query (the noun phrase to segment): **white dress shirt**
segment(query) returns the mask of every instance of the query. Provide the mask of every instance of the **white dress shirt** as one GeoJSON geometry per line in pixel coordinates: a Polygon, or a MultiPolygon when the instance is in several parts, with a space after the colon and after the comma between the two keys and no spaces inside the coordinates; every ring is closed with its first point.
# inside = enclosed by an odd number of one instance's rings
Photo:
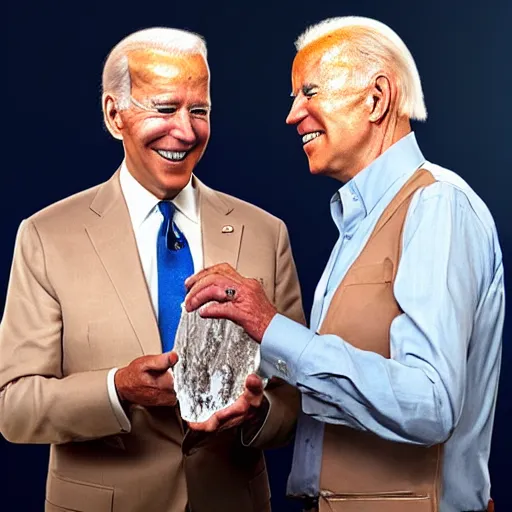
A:
{"type": "MultiPolygon", "coordinates": [[[[158,318],[158,280],[156,247],[158,234],[163,218],[158,206],[160,200],[138,182],[129,171],[123,161],[120,172],[120,185],[128,208],[137,245],[139,256],[151,298],[156,317],[158,318]]],[[[172,201],[176,209],[173,219],[188,241],[194,265],[195,273],[203,267],[203,256],[198,194],[190,179],[187,185],[172,201]]],[[[123,430],[130,431],[131,425],[121,405],[115,388],[114,379],[117,368],[113,368],[108,375],[108,389],[109,397],[116,416],[123,430]]]]}

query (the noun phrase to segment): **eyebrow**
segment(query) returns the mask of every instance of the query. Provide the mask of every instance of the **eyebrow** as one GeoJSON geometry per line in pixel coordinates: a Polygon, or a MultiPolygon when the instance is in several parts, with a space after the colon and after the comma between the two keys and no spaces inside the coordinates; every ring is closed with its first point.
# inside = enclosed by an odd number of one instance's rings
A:
{"type": "MultiPolygon", "coordinates": [[[[180,103],[176,98],[161,96],[157,96],[149,99],[150,103],[154,106],[171,105],[175,105],[180,103]]],[[[211,108],[211,103],[207,102],[197,102],[199,103],[194,103],[188,106],[190,108],[211,108]]]]}

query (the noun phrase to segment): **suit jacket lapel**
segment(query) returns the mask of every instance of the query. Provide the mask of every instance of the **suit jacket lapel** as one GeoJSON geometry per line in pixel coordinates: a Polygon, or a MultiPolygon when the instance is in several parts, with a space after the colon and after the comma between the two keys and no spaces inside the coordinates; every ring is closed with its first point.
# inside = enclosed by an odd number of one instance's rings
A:
{"type": "Polygon", "coordinates": [[[236,269],[238,264],[238,260],[244,225],[237,218],[233,207],[225,196],[209,188],[194,176],[195,184],[199,193],[200,215],[201,224],[204,268],[219,263],[226,262],[236,269]]]}
{"type": "Polygon", "coordinates": [[[161,344],[158,327],[140,260],[128,210],[120,187],[118,170],[113,177],[100,188],[90,207],[97,217],[86,226],[86,230],[97,253],[107,273],[113,284],[141,346],[142,352],[146,354],[154,354],[161,353],[161,344]]]}

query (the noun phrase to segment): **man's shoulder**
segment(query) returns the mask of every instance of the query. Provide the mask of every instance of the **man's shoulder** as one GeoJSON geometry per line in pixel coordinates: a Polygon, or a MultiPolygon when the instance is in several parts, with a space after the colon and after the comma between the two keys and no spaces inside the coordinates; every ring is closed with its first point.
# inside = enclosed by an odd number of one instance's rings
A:
{"type": "Polygon", "coordinates": [[[416,206],[424,204],[434,198],[459,209],[464,212],[467,220],[476,230],[478,225],[478,230],[482,237],[482,242],[485,238],[489,243],[491,250],[497,254],[502,254],[500,250],[496,225],[491,212],[485,202],[471,186],[459,175],[452,171],[430,162],[426,162],[423,168],[429,171],[436,181],[418,193],[417,198],[416,206]]]}
{"type": "Polygon", "coordinates": [[[98,191],[103,184],[99,184],[57,201],[45,207],[32,215],[27,219],[38,226],[45,226],[66,223],[74,223],[86,218],[91,212],[89,208],[98,191]]]}
{"type": "Polygon", "coordinates": [[[478,194],[460,175],[455,172],[430,162],[425,162],[423,168],[430,172],[435,179],[435,183],[425,189],[424,199],[432,195],[444,193],[449,193],[455,198],[466,203],[481,220],[492,225],[494,224],[489,208],[478,194]]]}
{"type": "Polygon", "coordinates": [[[426,161],[422,166],[422,168],[430,172],[437,183],[442,184],[447,188],[452,188],[457,189],[464,193],[464,194],[478,197],[476,193],[466,181],[460,175],[453,171],[428,161],[426,161]]]}

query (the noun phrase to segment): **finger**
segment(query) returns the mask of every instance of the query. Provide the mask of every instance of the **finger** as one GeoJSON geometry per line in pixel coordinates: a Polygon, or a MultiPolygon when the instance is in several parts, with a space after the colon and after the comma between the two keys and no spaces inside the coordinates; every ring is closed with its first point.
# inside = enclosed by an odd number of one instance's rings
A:
{"type": "Polygon", "coordinates": [[[209,267],[198,272],[187,278],[184,283],[187,290],[191,290],[189,289],[197,282],[212,273],[212,267],[209,267]]]}
{"type": "Polygon", "coordinates": [[[220,424],[223,424],[233,419],[240,417],[245,417],[245,416],[249,409],[250,405],[243,396],[238,399],[230,406],[215,413],[216,417],[220,424]]]}
{"type": "Polygon", "coordinates": [[[264,387],[262,379],[257,375],[253,373],[249,375],[246,379],[245,384],[246,389],[250,391],[252,394],[256,395],[263,394],[264,387]]]}
{"type": "Polygon", "coordinates": [[[208,304],[201,307],[199,313],[202,318],[223,318],[228,319],[240,325],[240,314],[232,302],[228,302],[220,303],[213,302],[208,304]]]}
{"type": "Polygon", "coordinates": [[[206,287],[210,285],[216,285],[224,289],[228,287],[232,287],[236,285],[240,286],[240,283],[229,276],[224,275],[219,273],[212,273],[205,276],[195,282],[193,286],[189,290],[187,296],[193,297],[197,292],[206,287]]]}
{"type": "Polygon", "coordinates": [[[221,275],[224,275],[233,277],[238,276],[241,281],[242,277],[234,269],[232,266],[226,263],[217,264],[199,271],[185,280],[185,286],[189,289],[198,281],[211,274],[217,273],[221,275]]]}
{"type": "Polygon", "coordinates": [[[170,367],[173,368],[179,359],[177,352],[173,351],[167,353],[169,358],[170,367]]]}
{"type": "Polygon", "coordinates": [[[217,432],[221,432],[238,426],[242,424],[246,419],[246,417],[244,416],[239,416],[227,422],[222,424],[218,427],[217,432]]]}
{"type": "Polygon", "coordinates": [[[157,355],[151,356],[147,356],[144,363],[144,369],[152,371],[165,371],[172,366],[169,353],[164,353],[157,355]]]}
{"type": "Polygon", "coordinates": [[[189,427],[195,430],[208,432],[221,431],[234,426],[241,424],[246,417],[249,407],[249,405],[243,402],[240,398],[238,402],[232,405],[223,410],[217,412],[205,422],[199,423],[189,423],[189,427]]]}
{"type": "Polygon", "coordinates": [[[195,288],[189,292],[185,300],[185,307],[189,312],[197,309],[208,302],[212,301],[223,302],[228,300],[225,290],[233,286],[232,284],[221,282],[215,282],[202,284],[202,282],[195,286],[200,286],[200,288],[195,288]]]}
{"type": "Polygon", "coordinates": [[[215,414],[206,421],[204,422],[188,422],[189,429],[190,428],[197,431],[212,432],[216,430],[219,426],[219,422],[215,414]]]}

